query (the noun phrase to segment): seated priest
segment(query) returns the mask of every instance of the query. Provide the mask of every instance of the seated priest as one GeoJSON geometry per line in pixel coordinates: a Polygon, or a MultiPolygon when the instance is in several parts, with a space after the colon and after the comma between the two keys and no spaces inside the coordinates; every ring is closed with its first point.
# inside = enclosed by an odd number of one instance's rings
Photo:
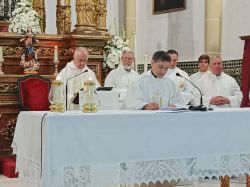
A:
{"type": "MultiPolygon", "coordinates": [[[[202,77],[197,83],[197,85],[200,89],[202,93],[203,97],[203,104],[210,107],[217,108],[235,108],[240,107],[240,106],[242,99],[242,93],[239,86],[234,78],[228,75],[223,72],[223,65],[222,61],[219,57],[215,57],[211,59],[210,68],[211,73],[208,74],[202,77]]],[[[199,106],[200,102],[200,93],[196,90],[194,88],[194,104],[199,106]]]]}
{"type": "Polygon", "coordinates": [[[171,58],[171,62],[168,70],[166,74],[166,76],[173,80],[181,94],[183,99],[184,99],[185,104],[189,104],[191,102],[193,95],[192,90],[193,92],[193,87],[191,83],[189,83],[186,79],[190,80],[190,78],[188,74],[184,71],[177,67],[179,55],[178,52],[172,49],[171,49],[166,52],[169,54],[171,58]],[[178,73],[183,77],[177,76],[176,77],[176,73],[178,73]],[[184,76],[186,78],[183,78],[184,76]]]}
{"type": "Polygon", "coordinates": [[[151,62],[152,69],[144,73],[138,77],[128,89],[126,96],[125,102],[126,108],[130,109],[139,110],[156,110],[160,108],[172,107],[177,104],[182,105],[184,104],[184,100],[182,99],[180,94],[176,87],[175,83],[172,80],[165,76],[171,61],[169,54],[164,51],[156,51],[153,55],[151,62]]]}
{"type": "MultiPolygon", "coordinates": [[[[79,110],[79,104],[74,104],[72,103],[74,96],[74,94],[79,93],[79,91],[84,85],[84,81],[88,79],[96,80],[95,81],[96,87],[100,87],[100,85],[96,78],[95,74],[92,70],[87,67],[87,63],[89,56],[88,50],[86,48],[82,47],[77,47],[74,53],[72,61],[67,63],[66,67],[61,70],[57,77],[58,80],[62,80],[64,87],[66,88],[66,83],[68,79],[67,99],[68,107],[67,105],[68,110],[79,110]],[[80,74],[77,76],[75,75],[80,74]]],[[[66,104],[66,89],[65,89],[64,90],[64,100],[66,104]]]]}
{"type": "Polygon", "coordinates": [[[198,65],[199,69],[198,72],[195,73],[190,76],[191,82],[195,84],[196,85],[200,78],[201,78],[205,75],[209,74],[211,72],[209,71],[210,57],[207,55],[201,55],[198,60],[198,65]]]}
{"type": "Polygon", "coordinates": [[[139,74],[135,71],[132,68],[132,66],[135,61],[134,53],[133,52],[130,48],[125,48],[122,53],[121,56],[121,64],[115,69],[111,71],[108,75],[105,80],[105,86],[108,87],[112,87],[116,88],[117,92],[119,92],[120,96],[120,101],[123,103],[128,87],[138,78],[139,74]]]}

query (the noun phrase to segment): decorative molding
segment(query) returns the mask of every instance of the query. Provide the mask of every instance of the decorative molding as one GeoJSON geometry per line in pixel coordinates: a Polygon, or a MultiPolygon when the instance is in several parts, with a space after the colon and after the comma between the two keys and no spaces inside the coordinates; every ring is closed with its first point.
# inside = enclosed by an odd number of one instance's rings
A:
{"type": "Polygon", "coordinates": [[[8,141],[12,141],[13,139],[15,128],[17,119],[15,117],[14,119],[10,119],[6,125],[6,126],[1,129],[0,133],[4,138],[4,139],[8,141]]]}
{"type": "Polygon", "coordinates": [[[87,47],[88,50],[90,55],[103,55],[103,48],[101,47],[87,47]]]}
{"type": "Polygon", "coordinates": [[[16,55],[21,56],[23,51],[23,47],[14,47],[6,46],[4,47],[3,48],[3,54],[6,55],[16,55]]]}
{"type": "Polygon", "coordinates": [[[0,82],[0,94],[14,94],[18,93],[18,88],[17,84],[13,83],[6,83],[0,82]]]}

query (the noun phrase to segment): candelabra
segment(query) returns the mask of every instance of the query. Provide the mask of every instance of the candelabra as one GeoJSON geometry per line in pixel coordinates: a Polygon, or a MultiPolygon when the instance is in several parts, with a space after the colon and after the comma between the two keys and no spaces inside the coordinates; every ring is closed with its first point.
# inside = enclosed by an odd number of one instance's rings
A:
{"type": "Polygon", "coordinates": [[[55,70],[54,75],[57,76],[58,72],[58,67],[59,61],[58,54],[58,50],[57,46],[55,46],[54,53],[54,58],[55,70]]]}
{"type": "Polygon", "coordinates": [[[55,68],[55,70],[54,75],[57,76],[58,74],[58,68],[59,60],[57,59],[58,60],[54,60],[55,68]]]}

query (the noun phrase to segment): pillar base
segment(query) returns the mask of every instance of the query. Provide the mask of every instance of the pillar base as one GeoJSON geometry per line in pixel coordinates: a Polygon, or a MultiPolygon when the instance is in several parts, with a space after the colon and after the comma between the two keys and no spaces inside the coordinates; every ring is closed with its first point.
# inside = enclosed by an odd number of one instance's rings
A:
{"type": "Polygon", "coordinates": [[[77,34],[84,35],[82,34],[87,35],[101,35],[101,32],[97,30],[96,30],[94,26],[86,25],[75,25],[76,29],[74,29],[72,33],[75,34],[77,34]]]}

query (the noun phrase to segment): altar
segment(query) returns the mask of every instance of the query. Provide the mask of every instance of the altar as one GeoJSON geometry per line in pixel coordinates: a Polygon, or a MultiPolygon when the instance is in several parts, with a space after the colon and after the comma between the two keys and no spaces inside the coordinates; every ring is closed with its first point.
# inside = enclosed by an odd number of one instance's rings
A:
{"type": "Polygon", "coordinates": [[[26,182],[31,184],[35,187],[82,186],[90,187],[101,186],[105,187],[123,184],[137,184],[168,180],[175,180],[182,179],[197,180],[198,178],[228,176],[250,173],[250,150],[249,146],[250,138],[250,126],[249,121],[250,109],[217,109],[208,112],[142,111],[100,111],[96,113],[68,112],[62,113],[40,112],[21,112],[18,117],[17,124],[12,145],[14,151],[17,155],[17,162],[16,169],[19,173],[19,177],[26,182]]]}

